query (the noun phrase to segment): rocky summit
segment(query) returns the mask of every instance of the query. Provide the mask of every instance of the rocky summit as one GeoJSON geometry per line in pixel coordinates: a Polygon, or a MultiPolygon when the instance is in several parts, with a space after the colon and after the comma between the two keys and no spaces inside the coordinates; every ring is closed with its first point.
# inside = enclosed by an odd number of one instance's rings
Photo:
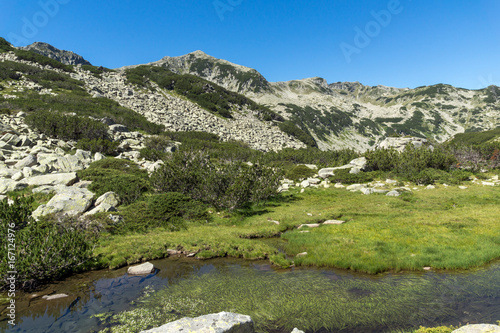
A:
{"type": "Polygon", "coordinates": [[[71,51],[62,50],[58,49],[51,45],[46,43],[40,42],[36,42],[25,47],[20,47],[20,49],[34,52],[38,54],[43,55],[67,65],[91,65],[91,63],[83,58],[83,57],[71,51]]]}

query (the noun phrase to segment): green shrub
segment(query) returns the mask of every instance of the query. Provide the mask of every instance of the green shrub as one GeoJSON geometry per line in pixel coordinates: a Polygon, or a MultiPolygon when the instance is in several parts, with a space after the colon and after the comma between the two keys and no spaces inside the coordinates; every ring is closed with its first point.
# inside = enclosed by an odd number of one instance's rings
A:
{"type": "Polygon", "coordinates": [[[98,196],[110,191],[112,191],[118,194],[123,204],[126,205],[135,201],[145,192],[150,189],[147,172],[145,170],[141,170],[138,165],[131,161],[112,158],[108,158],[94,162],[85,170],[78,171],[78,177],[83,180],[89,180],[93,182],[88,188],[98,196]]]}
{"type": "Polygon", "coordinates": [[[208,154],[201,152],[181,152],[173,154],[165,160],[165,164],[151,175],[151,182],[155,190],[159,192],[178,192],[188,195],[194,199],[207,203],[218,209],[232,210],[242,208],[254,203],[266,200],[276,194],[279,184],[280,172],[260,164],[248,165],[239,161],[220,163],[213,162],[208,154]]]}
{"type": "Polygon", "coordinates": [[[14,49],[10,43],[4,39],[5,38],[0,37],[0,53],[2,53],[14,50],[14,49]]]}
{"type": "Polygon", "coordinates": [[[120,213],[124,218],[124,222],[116,226],[114,233],[135,232],[146,232],[152,228],[161,227],[171,231],[175,231],[187,228],[186,221],[206,221],[208,217],[206,205],[193,200],[189,197],[180,193],[174,192],[169,192],[162,194],[156,194],[148,196],[141,200],[135,202],[128,206],[121,209],[120,213]]]}
{"type": "Polygon", "coordinates": [[[170,138],[165,135],[155,136],[148,137],[145,141],[145,148],[141,149],[140,153],[141,158],[144,158],[148,160],[153,161],[164,159],[168,155],[166,154],[175,150],[176,148],[170,138]]]}
{"type": "Polygon", "coordinates": [[[345,184],[365,183],[370,182],[382,176],[382,172],[378,171],[366,172],[361,172],[357,174],[351,174],[349,169],[340,169],[334,171],[334,176],[328,178],[332,182],[337,182],[345,184]]]}
{"type": "Polygon", "coordinates": [[[313,176],[315,173],[315,171],[304,165],[297,165],[292,168],[285,173],[285,177],[292,180],[296,181],[313,176]]]}
{"type": "Polygon", "coordinates": [[[93,234],[70,225],[57,224],[47,220],[34,221],[30,218],[32,198],[28,197],[15,199],[13,205],[9,206],[6,199],[0,202],[0,232],[2,236],[0,240],[0,255],[4,260],[0,261],[0,289],[5,289],[8,285],[6,278],[8,277],[7,272],[13,270],[5,259],[8,258],[7,237],[8,229],[15,229],[15,250],[10,249],[15,253],[16,288],[30,290],[42,283],[63,277],[90,261],[96,238],[93,234]]]}
{"type": "Polygon", "coordinates": [[[108,135],[108,127],[104,124],[102,122],[85,117],[70,115],[65,115],[58,112],[41,111],[29,114],[25,119],[27,124],[34,127],[43,133],[50,137],[66,140],[95,139],[107,139],[108,135]]]}
{"type": "Polygon", "coordinates": [[[294,123],[290,121],[284,121],[278,125],[280,129],[281,130],[285,133],[289,135],[306,144],[307,146],[312,147],[317,147],[317,144],[313,136],[307,131],[300,128],[294,123]]]}
{"type": "Polygon", "coordinates": [[[103,138],[95,139],[89,139],[85,138],[79,140],[76,145],[76,148],[84,150],[90,151],[94,154],[97,152],[107,155],[116,155],[116,150],[119,146],[119,142],[111,141],[107,139],[101,139],[103,138]]]}
{"type": "Polygon", "coordinates": [[[436,181],[440,181],[442,183],[447,182],[449,178],[450,180],[450,176],[447,172],[437,169],[428,168],[421,171],[416,174],[409,176],[409,180],[417,184],[426,185],[434,184],[436,181]]]}

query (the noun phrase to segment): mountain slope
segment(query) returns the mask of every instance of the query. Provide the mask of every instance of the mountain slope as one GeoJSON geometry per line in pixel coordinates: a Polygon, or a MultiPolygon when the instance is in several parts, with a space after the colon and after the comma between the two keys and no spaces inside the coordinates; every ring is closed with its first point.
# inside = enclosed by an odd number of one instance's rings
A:
{"type": "MultiPolygon", "coordinates": [[[[71,112],[96,118],[108,117],[114,121],[123,123],[132,129],[143,123],[145,132],[150,128],[154,129],[153,134],[159,130],[153,123],[160,124],[170,131],[201,131],[216,134],[224,141],[236,140],[245,142],[252,148],[263,150],[277,150],[288,147],[293,148],[306,147],[303,143],[281,131],[273,119],[265,119],[265,109],[243,96],[231,92],[194,76],[182,82],[188,85],[178,91],[172,91],[163,86],[161,78],[172,78],[165,75],[159,78],[139,76],[147,85],[138,85],[130,82],[126,73],[88,66],[69,66],[30,51],[15,49],[9,44],[0,38],[0,109],[6,112],[20,111],[35,112],[39,110],[49,110],[63,112],[71,112]],[[197,83],[202,83],[208,90],[201,93],[214,97],[224,96],[222,102],[228,103],[228,117],[223,117],[181,94],[185,88],[189,91],[198,89],[197,83]],[[231,102],[230,96],[236,98],[231,102]],[[157,84],[153,79],[159,79],[157,84]]],[[[181,75],[177,80],[186,78],[181,75]]]]}
{"type": "Polygon", "coordinates": [[[150,65],[163,67],[177,73],[189,73],[218,84],[230,90],[239,92],[278,113],[298,126],[303,130],[312,134],[322,149],[349,147],[361,150],[370,148],[376,141],[385,136],[396,133],[431,138],[437,141],[444,141],[458,133],[488,130],[500,125],[500,88],[493,86],[479,90],[469,90],[442,84],[411,89],[380,86],[365,86],[357,82],[341,82],[328,84],[324,79],[318,77],[284,82],[269,82],[255,70],[209,56],[199,51],[178,57],[166,57],[150,65]]]}

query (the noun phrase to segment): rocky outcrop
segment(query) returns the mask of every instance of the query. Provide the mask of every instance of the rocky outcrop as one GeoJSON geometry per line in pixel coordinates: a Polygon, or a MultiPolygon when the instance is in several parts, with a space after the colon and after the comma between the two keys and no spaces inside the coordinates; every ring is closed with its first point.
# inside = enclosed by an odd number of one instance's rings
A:
{"type": "Polygon", "coordinates": [[[403,151],[408,144],[413,144],[417,149],[427,144],[427,140],[422,138],[414,137],[387,137],[377,144],[376,148],[383,149],[388,149],[392,148],[398,151],[403,151]]]}
{"type": "Polygon", "coordinates": [[[176,333],[180,332],[203,333],[207,332],[216,333],[254,333],[254,325],[250,316],[226,312],[221,312],[219,313],[206,315],[194,318],[184,318],[164,325],[160,327],[140,332],[143,333],[176,333]]]}
{"type": "Polygon", "coordinates": [[[73,52],[58,49],[51,45],[46,43],[40,42],[36,42],[32,44],[24,47],[20,47],[19,49],[27,50],[43,55],[67,65],[91,65],[91,63],[83,58],[83,57],[73,52]]]}

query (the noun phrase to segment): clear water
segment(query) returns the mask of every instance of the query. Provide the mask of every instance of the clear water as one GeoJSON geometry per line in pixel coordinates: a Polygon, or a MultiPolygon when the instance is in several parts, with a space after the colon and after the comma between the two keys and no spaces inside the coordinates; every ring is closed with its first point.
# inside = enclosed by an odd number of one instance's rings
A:
{"type": "MultiPolygon", "coordinates": [[[[279,275],[279,280],[285,282],[300,279],[310,279],[313,272],[327,278],[333,284],[353,282],[396,288],[401,285],[421,284],[426,286],[425,299],[421,304],[414,304],[411,318],[388,319],[384,324],[350,327],[346,327],[344,331],[369,332],[382,332],[402,328],[417,327],[421,325],[431,326],[473,323],[494,323],[500,319],[500,262],[479,270],[457,273],[438,273],[434,272],[418,273],[386,274],[374,276],[356,274],[341,270],[329,269],[306,269],[282,270],[271,267],[267,262],[226,259],[199,261],[192,259],[164,259],[153,262],[158,269],[157,273],[146,276],[128,276],[125,268],[112,271],[105,270],[80,274],[50,285],[35,293],[19,295],[16,304],[17,311],[16,326],[11,328],[7,323],[4,307],[0,307],[1,313],[0,332],[96,332],[104,328],[98,319],[91,316],[105,312],[116,313],[131,309],[136,305],[130,304],[144,293],[145,287],[160,290],[180,284],[185,284],[200,277],[220,276],[228,276],[232,279],[245,278],[247,282],[249,273],[266,289],[266,284],[261,281],[271,281],[279,275]],[[57,300],[47,301],[38,296],[51,293],[66,293],[69,297],[57,300]],[[401,322],[406,322],[405,327],[401,327],[401,322]]],[[[364,288],[349,288],[349,296],[352,300],[369,299],[372,292],[364,288]]],[[[401,309],[401,314],[406,315],[408,311],[401,309]]],[[[399,297],[396,291],[394,301],[399,297]]],[[[319,328],[316,332],[325,331],[319,328]]]]}

